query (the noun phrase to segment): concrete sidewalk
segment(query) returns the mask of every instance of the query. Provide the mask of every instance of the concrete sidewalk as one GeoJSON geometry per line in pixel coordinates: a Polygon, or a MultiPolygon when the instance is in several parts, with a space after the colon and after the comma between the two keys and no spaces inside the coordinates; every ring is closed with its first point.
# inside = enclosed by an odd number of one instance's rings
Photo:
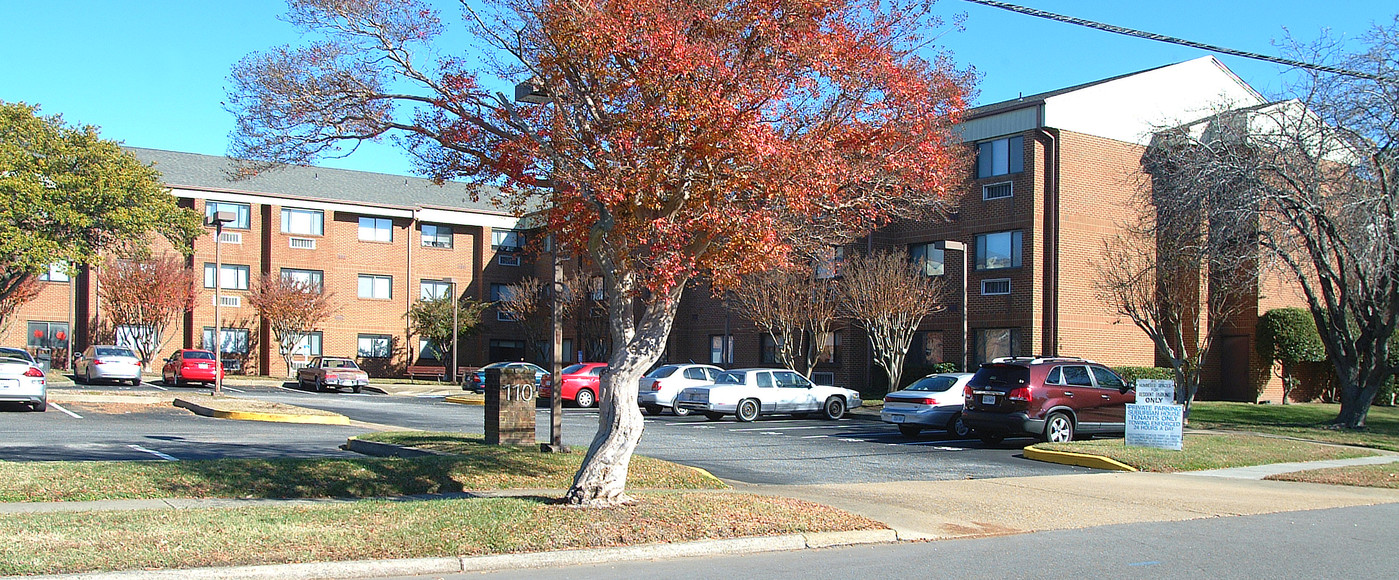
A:
{"type": "Polygon", "coordinates": [[[1187,475],[1259,480],[1263,479],[1269,476],[1308,470],[1366,465],[1374,465],[1399,462],[1399,454],[1386,453],[1382,455],[1334,460],[1270,464],[1265,465],[1184,472],[1187,475]]]}

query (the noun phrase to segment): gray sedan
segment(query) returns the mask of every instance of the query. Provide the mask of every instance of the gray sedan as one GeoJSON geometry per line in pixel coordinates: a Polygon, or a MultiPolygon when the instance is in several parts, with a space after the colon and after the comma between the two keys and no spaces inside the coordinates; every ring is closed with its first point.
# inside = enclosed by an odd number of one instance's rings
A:
{"type": "Polygon", "coordinates": [[[896,424],[904,436],[916,436],[924,429],[943,429],[960,438],[970,436],[970,429],[962,422],[963,390],[974,373],[941,373],[925,376],[902,390],[886,395],[881,417],[884,422],[896,424]]]}

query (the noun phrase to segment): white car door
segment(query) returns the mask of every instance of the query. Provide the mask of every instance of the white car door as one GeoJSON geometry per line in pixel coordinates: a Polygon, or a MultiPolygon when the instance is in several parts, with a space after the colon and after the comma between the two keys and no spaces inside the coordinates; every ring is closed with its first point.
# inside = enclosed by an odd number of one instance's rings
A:
{"type": "Polygon", "coordinates": [[[781,399],[781,389],[778,389],[772,373],[767,371],[752,372],[756,387],[752,391],[760,403],[761,412],[768,413],[777,412],[779,403],[781,399]]]}
{"type": "Polygon", "coordinates": [[[779,406],[779,412],[794,413],[817,411],[820,403],[813,395],[810,382],[798,373],[790,371],[780,371],[776,373],[779,387],[784,399],[779,406]]]}

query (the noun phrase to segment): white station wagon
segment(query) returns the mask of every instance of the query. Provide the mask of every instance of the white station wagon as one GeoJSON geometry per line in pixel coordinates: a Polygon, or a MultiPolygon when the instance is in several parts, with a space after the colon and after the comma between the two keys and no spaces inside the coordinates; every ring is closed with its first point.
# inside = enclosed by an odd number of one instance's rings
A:
{"type": "Polygon", "coordinates": [[[799,417],[818,412],[826,419],[840,419],[848,409],[860,407],[862,403],[858,392],[840,387],[816,385],[797,372],[781,369],[753,368],[728,370],[720,373],[713,384],[686,388],[675,399],[675,407],[702,413],[712,422],[732,413],[741,422],[753,421],[761,414],[791,414],[799,417]]]}

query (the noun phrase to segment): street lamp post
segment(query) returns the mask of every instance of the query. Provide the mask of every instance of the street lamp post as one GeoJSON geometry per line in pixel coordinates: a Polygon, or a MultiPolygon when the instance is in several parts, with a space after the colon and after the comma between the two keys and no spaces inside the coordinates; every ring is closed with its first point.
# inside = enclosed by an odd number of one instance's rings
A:
{"type": "Polygon", "coordinates": [[[213,336],[216,374],[213,391],[213,396],[221,396],[224,371],[221,358],[222,346],[221,299],[222,277],[221,250],[221,235],[224,224],[234,222],[237,218],[236,213],[228,211],[216,211],[208,217],[208,225],[214,225],[216,230],[215,243],[216,250],[214,280],[215,298],[214,302],[215,314],[215,320],[213,336]]]}
{"type": "Polygon", "coordinates": [[[968,314],[967,310],[968,300],[968,258],[966,250],[966,244],[960,241],[947,240],[933,242],[933,248],[942,251],[952,250],[962,252],[961,301],[961,340],[963,352],[962,370],[969,371],[968,322],[968,314]]]}
{"type": "Polygon", "coordinates": [[[459,344],[458,340],[459,330],[459,299],[457,293],[457,286],[456,282],[452,277],[445,280],[449,285],[449,290],[453,303],[452,345],[450,366],[451,376],[455,384],[462,384],[458,375],[458,348],[459,344]]]}

